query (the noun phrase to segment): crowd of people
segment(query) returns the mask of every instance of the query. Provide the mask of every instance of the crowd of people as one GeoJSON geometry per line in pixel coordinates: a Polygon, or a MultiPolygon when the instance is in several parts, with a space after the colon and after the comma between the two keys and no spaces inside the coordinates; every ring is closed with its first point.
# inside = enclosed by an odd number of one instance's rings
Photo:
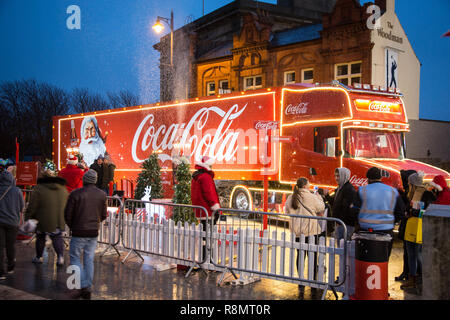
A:
{"type": "MultiPolygon", "coordinates": [[[[307,178],[303,177],[299,178],[293,190],[293,194],[288,197],[285,204],[285,213],[293,215],[304,216],[306,218],[292,217],[289,227],[298,243],[301,236],[308,237],[313,236],[318,244],[318,238],[326,235],[326,224],[316,219],[307,218],[324,216],[327,212],[326,208],[331,209],[331,216],[340,219],[346,226],[337,224],[334,235],[338,241],[342,239],[349,240],[356,231],[373,232],[390,236],[387,255],[390,256],[394,239],[394,224],[399,223],[399,237],[403,240],[406,225],[409,218],[419,216],[421,210],[415,209],[416,204],[420,203],[425,211],[431,203],[450,205],[450,191],[443,176],[437,175],[430,184],[425,184],[423,180],[423,173],[412,170],[401,171],[403,189],[396,189],[382,182],[383,174],[382,169],[375,167],[368,169],[366,176],[369,184],[359,187],[357,191],[350,182],[351,172],[347,167],[335,168],[335,179],[338,187],[330,195],[327,191],[317,192],[311,192],[310,184],[307,178]]],[[[214,183],[213,159],[203,156],[195,165],[196,170],[191,183],[191,196],[192,204],[203,207],[207,210],[209,218],[216,224],[217,216],[213,217],[213,212],[219,208],[219,198],[214,183]]],[[[421,254],[422,244],[404,240],[404,271],[395,280],[404,282],[401,288],[412,293],[420,294],[421,254]]],[[[203,212],[197,210],[196,216],[202,223],[205,231],[205,217],[203,212]]],[[[300,253],[298,249],[297,258],[297,269],[299,264],[300,253]]],[[[317,254],[313,264],[317,266],[317,254]]],[[[316,279],[317,271],[315,267],[314,275],[316,279]]],[[[303,286],[299,286],[300,290],[304,290],[303,286]]]]}
{"type": "MultiPolygon", "coordinates": [[[[320,220],[307,218],[327,215],[340,219],[345,225],[337,225],[333,233],[337,240],[350,240],[354,233],[362,231],[389,235],[391,239],[388,250],[389,258],[394,240],[394,224],[399,223],[399,238],[403,240],[404,257],[403,262],[403,272],[394,280],[403,282],[401,288],[412,293],[420,294],[422,263],[421,255],[422,243],[409,240],[405,235],[409,218],[420,217],[431,203],[450,205],[450,190],[443,176],[435,176],[431,183],[424,183],[423,173],[412,170],[401,170],[402,189],[396,189],[382,182],[383,174],[381,168],[373,167],[365,173],[369,183],[356,189],[350,182],[351,171],[347,167],[335,168],[335,177],[337,188],[332,193],[322,190],[311,192],[310,182],[304,177],[299,178],[285,204],[285,213],[304,217],[292,217],[289,226],[297,242],[302,237],[315,237],[316,244],[320,236],[326,236],[327,228],[320,220]]],[[[74,298],[90,299],[94,265],[93,262],[97,240],[99,225],[107,216],[106,196],[109,192],[109,183],[114,180],[115,166],[108,155],[98,157],[89,169],[74,156],[69,157],[66,167],[57,174],[54,169],[44,166],[25,211],[25,220],[36,219],[38,222],[36,230],[36,255],[31,261],[37,264],[43,263],[43,254],[47,235],[51,240],[57,256],[57,266],[64,266],[64,245],[62,234],[66,225],[71,229],[70,255],[70,264],[79,266],[81,273],[81,288],[71,295],[74,298]]],[[[3,167],[0,171],[0,280],[5,278],[7,273],[14,273],[15,261],[15,249],[14,245],[19,225],[20,214],[24,209],[23,193],[15,186],[15,180],[11,172],[3,167]],[[6,249],[7,267],[5,272],[4,265],[4,249],[6,249]]],[[[211,218],[220,207],[218,192],[215,187],[213,166],[214,159],[204,156],[194,165],[197,171],[193,174],[191,184],[191,196],[192,204],[206,208],[207,216],[201,211],[196,210],[196,217],[206,230],[206,219],[211,218]]],[[[206,246],[203,245],[203,255],[206,256],[206,246]]],[[[297,264],[298,269],[300,255],[298,251],[297,264]]],[[[316,255],[314,265],[318,265],[316,255]]],[[[214,225],[218,217],[214,216],[214,225]]]]}
{"type": "Polygon", "coordinates": [[[28,204],[25,209],[24,198],[20,189],[16,187],[15,179],[12,173],[4,167],[0,170],[0,280],[6,279],[7,274],[13,273],[15,266],[15,243],[19,229],[20,215],[24,209],[24,221],[36,221],[36,227],[34,231],[36,236],[35,255],[31,260],[36,265],[43,263],[43,256],[47,235],[51,240],[56,256],[56,264],[58,268],[64,266],[64,243],[63,234],[66,225],[70,228],[71,238],[69,251],[70,265],[79,267],[80,287],[72,290],[67,294],[74,299],[90,299],[94,275],[94,258],[100,224],[107,216],[107,195],[109,182],[113,181],[115,167],[108,155],[105,164],[100,163],[98,167],[90,169],[75,156],[71,155],[67,160],[67,165],[58,174],[55,167],[47,164],[42,167],[28,204]],[[4,265],[4,251],[6,251],[7,267],[5,272],[4,265]]]}

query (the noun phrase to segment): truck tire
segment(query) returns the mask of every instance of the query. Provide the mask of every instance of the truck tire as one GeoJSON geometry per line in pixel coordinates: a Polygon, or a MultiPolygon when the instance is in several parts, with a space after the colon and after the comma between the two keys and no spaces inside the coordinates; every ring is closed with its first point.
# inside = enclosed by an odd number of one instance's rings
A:
{"type": "Polygon", "coordinates": [[[234,192],[232,202],[232,207],[233,209],[244,210],[250,210],[250,201],[249,197],[247,193],[244,189],[239,189],[234,192]]]}

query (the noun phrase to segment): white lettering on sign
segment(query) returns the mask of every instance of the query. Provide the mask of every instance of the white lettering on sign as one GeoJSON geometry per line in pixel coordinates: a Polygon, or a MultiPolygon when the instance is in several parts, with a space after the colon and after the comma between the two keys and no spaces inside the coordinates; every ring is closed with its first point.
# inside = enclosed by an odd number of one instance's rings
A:
{"type": "Polygon", "coordinates": [[[237,143],[238,137],[243,130],[230,130],[231,123],[243,113],[247,106],[247,104],[240,110],[236,103],[227,112],[215,106],[211,107],[205,107],[197,111],[187,124],[183,123],[179,124],[172,124],[167,127],[163,124],[156,128],[154,124],[155,118],[154,114],[149,114],[142,120],[135,133],[132,144],[132,158],[137,163],[142,163],[146,159],[140,159],[137,155],[138,142],[142,136],[140,150],[148,155],[147,151],[151,146],[151,150],[161,152],[158,157],[163,161],[170,160],[172,155],[168,152],[177,144],[182,147],[189,146],[191,152],[189,157],[195,155],[195,159],[199,159],[203,154],[201,154],[203,149],[208,150],[208,156],[213,157],[218,161],[232,161],[238,148],[237,143]],[[222,119],[216,130],[207,130],[205,134],[201,134],[212,114],[216,114],[222,119]],[[144,131],[145,125],[150,126],[144,131]]]}
{"type": "Polygon", "coordinates": [[[369,110],[371,111],[378,112],[392,112],[391,107],[392,105],[388,103],[378,102],[371,102],[369,106],[369,110]]]}
{"type": "Polygon", "coordinates": [[[363,186],[368,184],[368,179],[366,178],[358,177],[355,175],[351,177],[349,181],[352,185],[357,186],[363,186]]]}
{"type": "Polygon", "coordinates": [[[255,129],[258,130],[274,130],[278,129],[278,121],[259,121],[255,123],[255,129]]]}
{"type": "Polygon", "coordinates": [[[303,102],[296,105],[289,104],[286,108],[285,111],[285,115],[305,114],[307,113],[307,107],[309,104],[309,102],[303,102]]]}
{"type": "Polygon", "coordinates": [[[377,289],[381,289],[381,271],[379,266],[375,265],[370,265],[367,269],[366,273],[371,275],[367,278],[366,284],[368,289],[370,290],[377,289]]]}

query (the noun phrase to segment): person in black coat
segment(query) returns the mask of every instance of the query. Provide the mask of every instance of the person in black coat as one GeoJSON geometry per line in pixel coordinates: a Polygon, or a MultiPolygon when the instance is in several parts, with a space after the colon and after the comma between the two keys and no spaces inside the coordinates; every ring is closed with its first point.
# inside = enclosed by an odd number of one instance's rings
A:
{"type": "MultiPolygon", "coordinates": [[[[350,182],[350,170],[344,167],[335,169],[335,177],[338,187],[335,191],[334,197],[330,198],[329,201],[331,205],[332,216],[343,221],[347,229],[347,240],[349,240],[355,229],[357,221],[357,215],[355,211],[352,207],[352,202],[356,194],[356,190],[350,182]]],[[[342,225],[338,224],[335,231],[335,237],[339,240],[344,238],[344,229],[342,225]]]]}
{"type": "Polygon", "coordinates": [[[101,189],[102,188],[103,170],[103,165],[102,167],[103,161],[103,156],[99,156],[90,167],[90,169],[96,170],[98,179],[97,177],[96,187],[101,189]]]}
{"type": "MultiPolygon", "coordinates": [[[[403,271],[399,276],[395,277],[395,281],[401,281],[408,280],[409,270],[408,261],[408,257],[404,237],[406,226],[407,218],[406,213],[402,218],[399,225],[399,231],[398,235],[399,239],[403,240],[403,271]]],[[[409,187],[408,178],[411,174],[418,173],[414,170],[400,170],[401,178],[402,180],[403,190],[399,190],[399,193],[403,200],[408,211],[409,201],[407,195],[409,191],[409,187]]]]}

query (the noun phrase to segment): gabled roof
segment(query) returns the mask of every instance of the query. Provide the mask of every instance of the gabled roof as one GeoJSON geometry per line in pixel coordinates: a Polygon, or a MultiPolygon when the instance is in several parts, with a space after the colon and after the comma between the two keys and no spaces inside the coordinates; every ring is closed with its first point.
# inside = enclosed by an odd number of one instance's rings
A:
{"type": "Polygon", "coordinates": [[[312,25],[304,26],[298,28],[290,29],[274,33],[272,36],[270,41],[272,46],[274,47],[286,45],[307,41],[319,39],[321,38],[320,32],[323,29],[322,24],[316,24],[312,25]]]}

